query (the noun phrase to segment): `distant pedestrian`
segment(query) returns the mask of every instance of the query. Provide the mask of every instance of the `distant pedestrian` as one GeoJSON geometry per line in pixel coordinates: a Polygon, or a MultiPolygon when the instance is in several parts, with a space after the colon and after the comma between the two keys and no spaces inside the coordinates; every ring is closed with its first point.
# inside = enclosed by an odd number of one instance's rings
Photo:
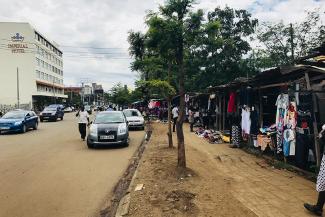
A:
{"type": "Polygon", "coordinates": [[[176,124],[178,118],[179,112],[178,107],[176,106],[172,109],[173,123],[173,132],[175,132],[176,124]]]}
{"type": "Polygon", "coordinates": [[[191,108],[190,110],[189,108],[188,115],[188,119],[190,126],[190,132],[193,132],[194,120],[194,113],[191,108]]]}
{"type": "Polygon", "coordinates": [[[78,122],[79,130],[81,137],[82,140],[85,141],[86,134],[86,130],[87,126],[89,123],[89,115],[87,111],[85,111],[83,105],[80,110],[77,112],[76,117],[78,117],[78,122]]]}
{"type": "Polygon", "coordinates": [[[109,105],[107,109],[107,111],[113,111],[113,109],[111,105],[109,105]]]}
{"type": "MultiPolygon", "coordinates": [[[[312,204],[305,203],[304,206],[307,210],[318,216],[322,216],[324,203],[325,203],[325,152],[323,152],[323,155],[321,165],[317,179],[316,190],[319,192],[318,197],[317,203],[314,205],[310,205],[312,204]]],[[[319,138],[321,143],[324,143],[325,141],[324,142],[325,139],[323,134],[325,133],[325,125],[322,126],[322,130],[319,134],[319,138]]]]}

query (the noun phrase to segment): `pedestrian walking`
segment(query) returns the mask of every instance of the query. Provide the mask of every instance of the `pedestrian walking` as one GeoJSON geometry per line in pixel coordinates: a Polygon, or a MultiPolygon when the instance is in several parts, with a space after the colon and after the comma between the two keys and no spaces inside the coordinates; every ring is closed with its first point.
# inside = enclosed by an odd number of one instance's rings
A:
{"type": "Polygon", "coordinates": [[[79,130],[81,137],[82,140],[85,141],[86,134],[86,130],[87,126],[89,123],[89,115],[87,111],[86,112],[83,106],[82,106],[80,110],[77,112],[76,117],[78,117],[78,124],[79,130]]]}
{"type": "Polygon", "coordinates": [[[189,108],[188,115],[188,119],[190,126],[190,132],[193,132],[194,120],[194,113],[191,108],[190,110],[189,108]]]}
{"type": "Polygon", "coordinates": [[[173,122],[173,132],[175,132],[176,124],[178,117],[178,112],[179,114],[178,107],[176,106],[174,106],[172,110],[173,122]]]}
{"type": "MultiPolygon", "coordinates": [[[[323,155],[321,165],[317,179],[316,189],[319,193],[318,195],[318,199],[316,205],[308,204],[310,203],[305,203],[304,206],[307,210],[318,216],[322,216],[324,203],[325,203],[325,153],[323,150],[323,155]]],[[[324,144],[325,140],[324,135],[323,135],[325,131],[325,125],[323,125],[322,128],[322,130],[319,134],[319,138],[322,144],[324,144]]]]}

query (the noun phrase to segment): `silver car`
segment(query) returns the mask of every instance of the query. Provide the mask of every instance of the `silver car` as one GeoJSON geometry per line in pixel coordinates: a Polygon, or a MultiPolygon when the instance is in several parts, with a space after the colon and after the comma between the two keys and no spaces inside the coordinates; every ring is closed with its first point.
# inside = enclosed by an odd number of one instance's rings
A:
{"type": "Polygon", "coordinates": [[[125,116],[122,111],[105,111],[97,114],[95,120],[91,123],[88,136],[87,137],[87,144],[88,148],[93,148],[97,145],[118,145],[129,146],[129,137],[128,124],[125,116]]]}
{"type": "Polygon", "coordinates": [[[143,130],[144,130],[145,126],[145,122],[143,117],[140,112],[136,109],[127,109],[123,110],[123,114],[124,113],[129,124],[129,128],[137,128],[143,130]]]}

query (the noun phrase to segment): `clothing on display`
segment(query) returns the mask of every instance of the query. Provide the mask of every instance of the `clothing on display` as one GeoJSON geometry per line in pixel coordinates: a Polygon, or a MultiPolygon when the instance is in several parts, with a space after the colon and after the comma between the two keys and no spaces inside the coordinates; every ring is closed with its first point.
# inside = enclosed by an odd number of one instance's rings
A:
{"type": "Polygon", "coordinates": [[[248,107],[244,108],[242,108],[242,118],[241,122],[242,134],[243,139],[246,140],[248,139],[248,135],[250,134],[251,121],[250,116],[250,111],[248,107]]]}
{"type": "Polygon", "coordinates": [[[309,137],[309,129],[296,128],[296,139],[295,156],[296,166],[303,169],[306,169],[308,161],[309,146],[310,146],[311,141],[309,137]]]}
{"type": "Polygon", "coordinates": [[[257,145],[260,146],[262,151],[266,151],[264,150],[269,146],[271,149],[272,145],[272,141],[270,137],[266,135],[258,135],[257,138],[257,145]]]}
{"type": "Polygon", "coordinates": [[[294,130],[290,129],[285,129],[283,135],[284,133],[284,137],[283,150],[284,156],[295,155],[295,134],[294,130]]]}
{"type": "Polygon", "coordinates": [[[250,134],[255,135],[259,134],[258,133],[259,127],[258,122],[259,124],[258,115],[258,114],[256,110],[252,110],[250,114],[251,124],[250,130],[250,134]]]}
{"type": "Polygon", "coordinates": [[[325,191],[325,156],[323,155],[320,169],[317,179],[316,189],[318,192],[325,191]]]}
{"type": "Polygon", "coordinates": [[[236,94],[233,92],[231,92],[229,98],[227,110],[228,113],[232,113],[236,112],[236,102],[235,104],[236,94]]]}
{"type": "Polygon", "coordinates": [[[240,145],[240,139],[241,135],[240,134],[240,126],[236,125],[233,125],[232,128],[232,144],[235,146],[239,147],[240,145]]]}

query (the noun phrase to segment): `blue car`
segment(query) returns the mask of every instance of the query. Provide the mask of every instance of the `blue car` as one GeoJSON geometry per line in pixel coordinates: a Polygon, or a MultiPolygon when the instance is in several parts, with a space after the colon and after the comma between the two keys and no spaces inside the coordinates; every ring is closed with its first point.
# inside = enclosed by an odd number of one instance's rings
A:
{"type": "Polygon", "coordinates": [[[16,132],[25,133],[28,129],[32,128],[37,131],[38,125],[38,117],[33,111],[19,110],[14,110],[7,113],[3,116],[0,119],[0,134],[3,132],[16,132]]]}

